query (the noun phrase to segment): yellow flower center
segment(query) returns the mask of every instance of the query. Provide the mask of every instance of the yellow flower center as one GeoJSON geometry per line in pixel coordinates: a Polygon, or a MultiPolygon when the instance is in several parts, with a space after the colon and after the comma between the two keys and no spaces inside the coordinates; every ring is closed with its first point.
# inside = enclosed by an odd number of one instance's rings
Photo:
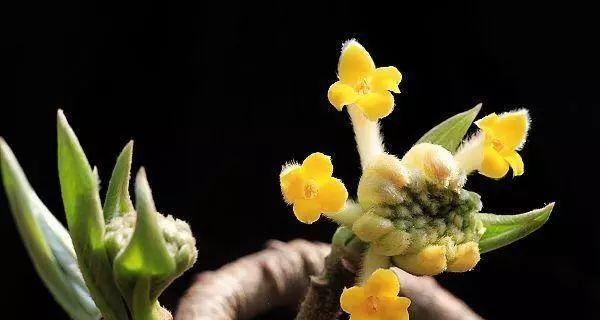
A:
{"type": "Polygon", "coordinates": [[[504,147],[504,146],[500,140],[494,137],[492,137],[491,140],[491,144],[493,148],[497,151],[501,151],[504,147]]]}
{"type": "Polygon", "coordinates": [[[316,197],[318,193],[319,188],[317,184],[314,180],[309,180],[307,181],[306,181],[303,187],[303,194],[305,199],[312,199],[316,197]]]}
{"type": "Polygon", "coordinates": [[[370,296],[366,299],[367,311],[370,314],[374,314],[378,312],[379,306],[379,301],[377,297],[375,296],[370,296]]]}
{"type": "Polygon", "coordinates": [[[355,90],[356,92],[361,95],[365,95],[370,92],[370,88],[368,84],[367,79],[363,79],[356,85],[355,90]]]}

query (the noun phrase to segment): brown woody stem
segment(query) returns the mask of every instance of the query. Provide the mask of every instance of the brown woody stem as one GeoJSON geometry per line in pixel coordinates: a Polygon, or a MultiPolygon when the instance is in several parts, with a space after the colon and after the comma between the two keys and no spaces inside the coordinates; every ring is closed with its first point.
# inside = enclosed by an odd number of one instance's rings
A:
{"type": "MultiPolygon", "coordinates": [[[[353,269],[350,263],[341,258],[341,253],[335,251],[330,254],[329,245],[301,240],[295,240],[290,242],[270,241],[265,249],[259,252],[239,259],[215,271],[204,272],[200,274],[181,300],[174,319],[181,320],[221,320],[250,319],[273,308],[282,306],[297,307],[300,301],[306,296],[296,319],[307,320],[334,320],[339,314],[339,295],[345,286],[351,286],[354,279],[353,269]]],[[[410,310],[411,320],[444,319],[464,319],[477,320],[482,319],[463,302],[438,285],[434,278],[413,276],[397,268],[393,268],[400,281],[403,295],[412,299],[410,310]]]]}

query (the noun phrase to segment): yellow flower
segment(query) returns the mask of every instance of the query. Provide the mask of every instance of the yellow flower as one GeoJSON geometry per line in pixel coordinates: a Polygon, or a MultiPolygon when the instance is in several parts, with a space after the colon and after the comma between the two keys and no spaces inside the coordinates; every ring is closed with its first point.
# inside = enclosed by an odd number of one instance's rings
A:
{"type": "Polygon", "coordinates": [[[517,111],[504,113],[500,115],[493,113],[475,122],[485,135],[483,149],[483,160],[479,172],[484,175],[489,177],[498,179],[506,175],[511,166],[514,176],[518,176],[524,174],[524,164],[522,159],[516,151],[520,149],[525,142],[529,125],[529,118],[527,110],[519,110],[517,111]]]}
{"type": "Polygon", "coordinates": [[[296,217],[302,222],[309,224],[315,222],[319,218],[321,213],[336,213],[344,209],[348,194],[347,190],[341,180],[332,177],[333,167],[330,157],[320,153],[313,153],[306,158],[301,165],[295,164],[286,165],[283,169],[280,175],[280,183],[284,199],[288,204],[293,205],[293,211],[296,217]]]}
{"type": "Polygon", "coordinates": [[[328,93],[328,99],[333,106],[340,111],[347,105],[354,105],[360,109],[369,120],[375,121],[388,115],[392,112],[394,105],[394,97],[389,91],[400,93],[398,86],[402,78],[401,74],[396,67],[382,67],[376,68],[374,63],[371,57],[364,47],[354,40],[349,40],[343,46],[338,66],[338,74],[339,80],[330,86],[328,93]]]}
{"type": "Polygon", "coordinates": [[[387,269],[377,269],[369,278],[365,283],[364,287],[356,286],[344,290],[340,298],[340,303],[343,310],[351,315],[350,320],[409,320],[408,310],[411,300],[405,297],[398,297],[400,286],[397,278],[393,272],[387,269]]]}

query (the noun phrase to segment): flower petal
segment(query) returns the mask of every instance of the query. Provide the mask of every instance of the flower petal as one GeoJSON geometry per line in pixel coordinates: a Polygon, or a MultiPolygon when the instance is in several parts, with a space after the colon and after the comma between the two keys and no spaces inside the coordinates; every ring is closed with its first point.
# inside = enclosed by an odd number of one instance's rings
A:
{"type": "Polygon", "coordinates": [[[324,154],[319,152],[315,152],[310,155],[303,161],[302,166],[303,171],[307,178],[315,180],[319,182],[323,182],[327,179],[331,177],[333,172],[333,167],[332,162],[330,157],[324,154]]]}
{"type": "Polygon", "coordinates": [[[372,121],[375,121],[382,118],[387,116],[392,112],[394,105],[394,97],[390,92],[386,91],[376,92],[369,93],[360,97],[355,103],[356,106],[359,107],[367,118],[372,121]]]}
{"type": "Polygon", "coordinates": [[[342,181],[336,178],[329,178],[324,184],[320,186],[317,197],[317,201],[319,204],[322,212],[327,213],[335,213],[339,212],[343,209],[348,198],[348,193],[346,188],[342,181]]]}
{"type": "Polygon", "coordinates": [[[301,198],[303,194],[303,190],[304,180],[302,169],[299,165],[295,164],[284,166],[280,175],[280,183],[281,189],[284,199],[286,203],[291,204],[297,199],[301,198]]]}
{"type": "Polygon", "coordinates": [[[382,67],[375,69],[370,79],[369,84],[370,89],[375,92],[379,92],[388,90],[397,93],[401,93],[398,86],[402,79],[402,76],[399,70],[396,67],[390,66],[388,67],[382,67]]]}
{"type": "Polygon", "coordinates": [[[355,90],[350,86],[345,84],[340,81],[338,81],[333,84],[330,87],[327,94],[329,102],[340,112],[344,106],[354,103],[359,97],[355,90]]]}
{"type": "Polygon", "coordinates": [[[366,296],[365,291],[362,287],[355,286],[344,290],[340,297],[340,301],[341,307],[344,311],[351,314],[361,310],[366,301],[366,296]]]}
{"type": "Polygon", "coordinates": [[[491,146],[484,146],[484,157],[481,168],[480,167],[479,172],[485,176],[496,179],[503,178],[501,177],[505,176],[509,169],[509,163],[491,146]]]}
{"type": "Polygon", "coordinates": [[[293,211],[297,219],[302,222],[307,224],[311,224],[319,219],[321,212],[318,203],[313,199],[298,199],[294,202],[293,211]]]}
{"type": "Polygon", "coordinates": [[[493,113],[475,122],[477,126],[490,135],[490,137],[499,140],[504,148],[510,150],[515,150],[520,148],[525,142],[529,125],[529,116],[526,109],[504,113],[500,115],[493,113]]]}
{"type": "Polygon", "coordinates": [[[380,320],[409,320],[408,309],[411,303],[411,299],[404,297],[384,297],[379,299],[382,308],[380,320]]]}
{"type": "Polygon", "coordinates": [[[398,280],[395,274],[391,270],[387,269],[378,269],[368,278],[364,285],[365,292],[367,296],[397,296],[399,292],[400,288],[398,280]]]}
{"type": "Polygon", "coordinates": [[[510,165],[513,171],[513,175],[515,176],[519,176],[523,174],[524,172],[524,163],[520,155],[515,151],[512,151],[505,154],[503,153],[502,155],[504,158],[510,165]]]}
{"type": "Polygon", "coordinates": [[[521,147],[524,143],[526,139],[528,128],[529,130],[529,116],[527,110],[519,110],[519,111],[504,113],[499,116],[497,123],[493,126],[494,136],[501,141],[505,148],[511,150],[515,150],[521,147]]]}
{"type": "Polygon", "coordinates": [[[492,113],[474,122],[479,128],[485,131],[491,131],[497,122],[498,120],[498,116],[496,113],[492,113]]]}
{"type": "Polygon", "coordinates": [[[338,66],[338,75],[340,80],[347,85],[354,86],[364,79],[366,79],[375,69],[375,65],[371,57],[364,47],[354,40],[348,40],[343,46],[338,66]]]}

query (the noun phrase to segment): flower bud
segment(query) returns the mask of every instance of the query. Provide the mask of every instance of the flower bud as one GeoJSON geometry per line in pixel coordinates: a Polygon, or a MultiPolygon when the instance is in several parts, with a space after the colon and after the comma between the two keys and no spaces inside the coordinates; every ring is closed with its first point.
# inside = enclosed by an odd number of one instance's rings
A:
{"type": "MultiPolygon", "coordinates": [[[[422,275],[431,275],[447,270],[458,272],[472,269],[479,260],[477,245],[485,229],[477,214],[482,209],[479,195],[463,189],[455,189],[444,187],[440,180],[433,181],[422,170],[415,170],[409,175],[404,175],[406,167],[389,157],[382,157],[378,166],[369,168],[361,180],[362,190],[369,190],[364,186],[385,185],[392,186],[384,196],[377,198],[377,188],[371,188],[370,199],[379,199],[370,203],[371,207],[352,223],[352,230],[357,237],[368,243],[373,253],[390,257],[396,265],[412,273],[422,275]],[[377,179],[391,176],[389,167],[381,164],[396,163],[395,172],[404,172],[399,176],[405,178],[402,185],[390,183],[391,179],[384,180],[381,184],[377,179]]],[[[364,203],[364,197],[359,199],[364,203]]]]}
{"type": "MultiPolygon", "coordinates": [[[[171,215],[165,216],[159,213],[155,213],[160,231],[165,243],[169,254],[175,262],[177,270],[181,272],[185,270],[195,263],[197,257],[196,242],[187,223],[181,220],[173,218],[171,215]]],[[[105,243],[109,257],[113,261],[120,252],[127,247],[135,229],[137,214],[136,212],[132,212],[112,218],[106,226],[105,243]]]]}
{"type": "Polygon", "coordinates": [[[113,266],[113,274],[119,289],[131,312],[134,319],[150,319],[155,320],[162,319],[163,313],[157,299],[166,287],[186,270],[191,267],[196,260],[197,254],[194,238],[188,225],[184,222],[169,216],[164,216],[157,212],[144,169],[142,168],[137,174],[135,187],[136,201],[135,211],[111,219],[107,225],[104,241],[108,254],[113,266]]]}
{"type": "Polygon", "coordinates": [[[478,243],[472,241],[465,243],[461,244],[456,247],[456,254],[453,260],[448,263],[448,271],[455,272],[465,272],[473,269],[480,259],[480,253],[478,243]]]}
{"type": "Polygon", "coordinates": [[[390,154],[382,153],[374,158],[366,167],[360,180],[358,188],[358,199],[360,206],[366,209],[378,205],[389,204],[393,204],[402,200],[401,189],[409,183],[410,172],[401,162],[398,158],[390,154]]]}
{"type": "Polygon", "coordinates": [[[388,219],[379,216],[372,213],[366,213],[356,220],[352,226],[352,230],[361,240],[369,242],[379,238],[394,229],[392,222],[388,219]]]}
{"type": "Polygon", "coordinates": [[[444,271],[447,267],[446,248],[441,245],[430,245],[421,250],[419,253],[406,255],[396,256],[393,259],[394,264],[406,271],[416,275],[435,275],[444,271]]]}
{"type": "Polygon", "coordinates": [[[380,238],[372,242],[371,246],[373,251],[378,254],[388,256],[393,256],[402,254],[408,248],[411,243],[411,236],[408,232],[401,230],[393,230],[380,238]]]}
{"type": "Polygon", "coordinates": [[[429,143],[419,143],[411,148],[402,159],[403,164],[411,168],[419,170],[429,181],[444,188],[448,188],[456,190],[462,187],[466,180],[464,174],[462,174],[458,164],[451,153],[441,146],[429,143]]]}

